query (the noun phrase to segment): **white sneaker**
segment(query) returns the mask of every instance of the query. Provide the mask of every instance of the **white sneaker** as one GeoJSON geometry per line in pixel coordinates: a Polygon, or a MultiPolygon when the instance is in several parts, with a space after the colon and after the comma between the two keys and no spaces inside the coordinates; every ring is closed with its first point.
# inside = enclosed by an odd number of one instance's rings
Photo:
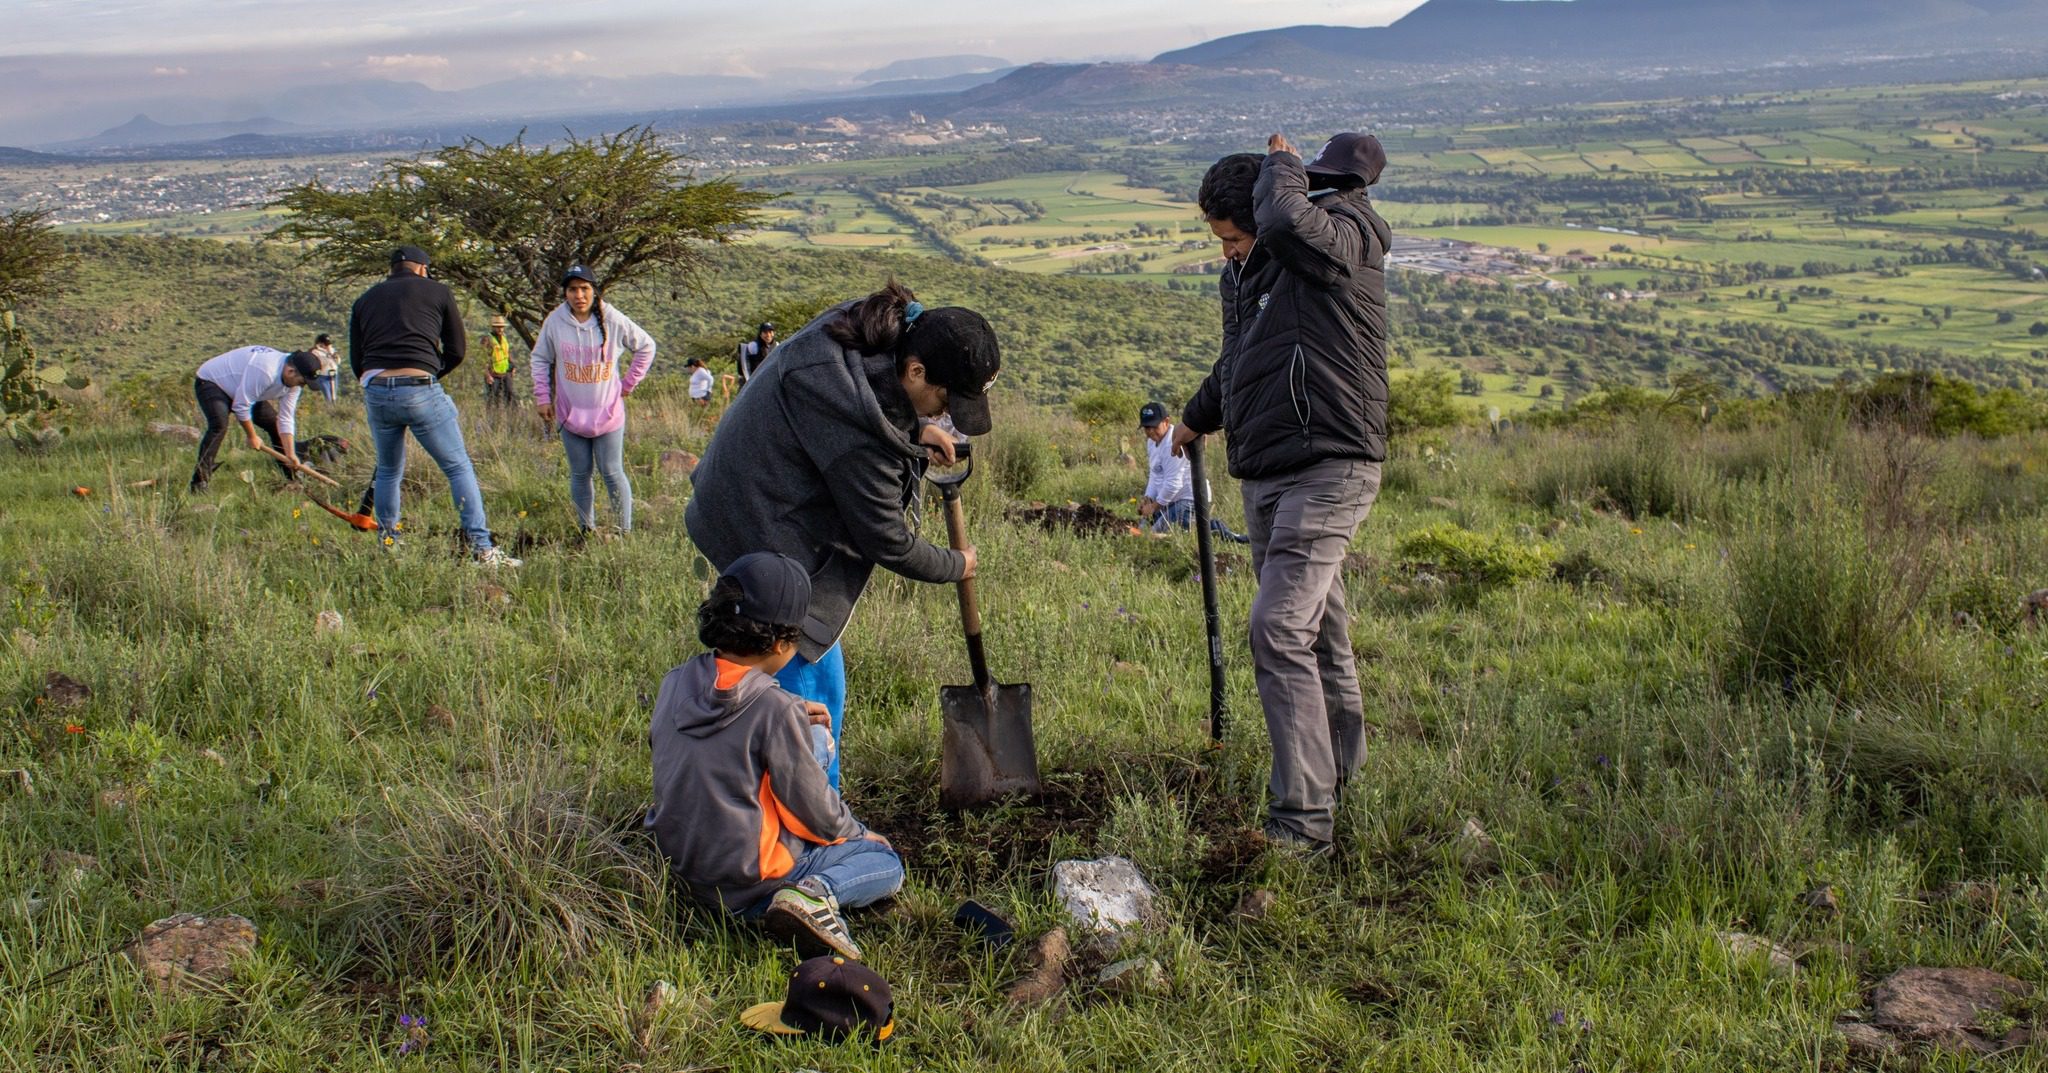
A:
{"type": "Polygon", "coordinates": [[[521,559],[508,555],[498,548],[493,547],[475,555],[475,562],[479,565],[494,568],[504,567],[515,568],[522,566],[523,562],[521,559]]]}

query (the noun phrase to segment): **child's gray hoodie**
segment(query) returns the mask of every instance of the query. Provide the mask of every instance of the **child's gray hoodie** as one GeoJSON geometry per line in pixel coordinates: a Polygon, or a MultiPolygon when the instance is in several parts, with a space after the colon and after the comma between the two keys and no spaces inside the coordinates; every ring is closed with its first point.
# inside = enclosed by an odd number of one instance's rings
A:
{"type": "Polygon", "coordinates": [[[654,802],[644,821],[676,875],[699,901],[738,911],[772,894],[808,848],[862,837],[867,830],[853,817],[813,756],[803,702],[768,675],[703,654],[670,672],[662,682],[650,725],[654,802]]]}

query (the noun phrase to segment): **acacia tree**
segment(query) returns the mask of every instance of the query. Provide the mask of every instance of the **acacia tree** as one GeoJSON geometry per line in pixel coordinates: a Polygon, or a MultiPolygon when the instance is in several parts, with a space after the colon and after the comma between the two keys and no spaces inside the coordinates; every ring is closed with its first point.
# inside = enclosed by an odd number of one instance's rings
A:
{"type": "Polygon", "coordinates": [[[272,238],[308,243],[305,256],[332,283],[385,272],[392,248],[407,243],[421,246],[432,255],[434,275],[502,315],[530,348],[546,315],[560,300],[558,280],[568,266],[581,263],[597,275],[601,291],[664,270],[686,279],[701,267],[705,245],[725,243],[754,224],[757,209],[774,195],[742,188],[729,177],[697,181],[681,155],[661,145],[650,127],[636,127],[614,134],[534,148],[521,137],[499,146],[473,139],[415,159],[390,161],[374,184],[360,191],[334,190],[316,180],[289,188],[273,204],[292,213],[272,238]]]}

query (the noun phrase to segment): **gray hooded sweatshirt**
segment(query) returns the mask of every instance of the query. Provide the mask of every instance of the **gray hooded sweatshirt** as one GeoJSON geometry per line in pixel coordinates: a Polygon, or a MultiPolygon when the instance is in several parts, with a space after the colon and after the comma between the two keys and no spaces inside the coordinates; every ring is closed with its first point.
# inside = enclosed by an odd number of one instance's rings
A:
{"type": "Polygon", "coordinates": [[[739,911],[772,894],[809,848],[862,837],[867,830],[855,820],[813,756],[802,701],[765,674],[718,660],[707,652],[672,670],[661,683],[650,725],[654,802],[644,821],[676,875],[700,902],[739,911]]]}
{"type": "Polygon", "coordinates": [[[846,306],[827,311],[781,345],[725,413],[692,478],[695,493],[686,508],[685,523],[694,545],[720,570],[750,551],[778,552],[799,562],[812,577],[812,600],[798,652],[813,663],[837,642],[876,565],[923,582],[955,582],[966,572],[964,555],[919,538],[905,517],[928,456],[912,439],[916,417],[906,416],[911,433],[890,419],[869,380],[869,363],[889,361],[840,347],[822,328],[846,306]]]}

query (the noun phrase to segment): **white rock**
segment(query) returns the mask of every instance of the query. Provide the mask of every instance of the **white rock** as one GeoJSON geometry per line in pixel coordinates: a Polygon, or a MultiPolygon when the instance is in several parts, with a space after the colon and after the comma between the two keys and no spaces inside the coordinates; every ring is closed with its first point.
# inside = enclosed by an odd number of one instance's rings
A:
{"type": "Polygon", "coordinates": [[[315,623],[316,635],[337,633],[342,630],[344,623],[342,615],[336,610],[329,609],[318,612],[315,623]]]}
{"type": "Polygon", "coordinates": [[[1054,893],[1074,924],[1085,931],[1098,935],[1115,935],[1149,924],[1156,916],[1155,893],[1130,860],[1119,856],[1089,861],[1070,860],[1057,863],[1053,871],[1054,893]]]}
{"type": "Polygon", "coordinates": [[[1098,973],[1097,984],[1106,990],[1127,994],[1160,994],[1167,990],[1168,982],[1163,966],[1157,960],[1148,958],[1134,958],[1110,964],[1098,973]]]}
{"type": "Polygon", "coordinates": [[[1787,950],[1764,938],[1740,932],[1721,932],[1716,935],[1728,950],[1737,958],[1763,957],[1773,971],[1785,974],[1793,974],[1799,971],[1797,959],[1787,950]]]}

